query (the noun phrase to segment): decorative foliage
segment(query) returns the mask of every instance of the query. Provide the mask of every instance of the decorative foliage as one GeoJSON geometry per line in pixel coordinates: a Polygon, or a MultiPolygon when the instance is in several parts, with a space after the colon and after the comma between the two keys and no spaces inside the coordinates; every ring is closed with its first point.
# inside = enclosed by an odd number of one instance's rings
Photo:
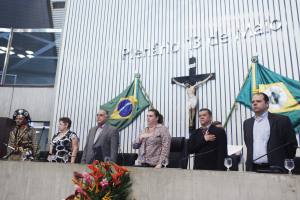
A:
{"type": "Polygon", "coordinates": [[[82,173],[74,172],[73,183],[74,181],[76,187],[75,194],[69,196],[66,200],[124,200],[128,197],[131,185],[129,174],[127,169],[112,162],[100,162],[96,160],[90,165],[87,167],[92,171],[89,173],[86,172],[82,173]]]}

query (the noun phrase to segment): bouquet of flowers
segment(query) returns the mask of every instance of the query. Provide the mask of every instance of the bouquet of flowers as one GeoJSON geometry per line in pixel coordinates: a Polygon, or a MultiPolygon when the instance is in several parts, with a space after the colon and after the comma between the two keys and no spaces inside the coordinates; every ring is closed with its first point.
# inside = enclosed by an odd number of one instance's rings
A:
{"type": "Polygon", "coordinates": [[[92,171],[89,173],[86,172],[82,173],[74,172],[73,183],[74,181],[76,187],[75,194],[70,196],[65,200],[124,200],[128,197],[130,190],[131,184],[129,174],[127,169],[112,162],[100,162],[96,160],[90,165],[87,167],[92,171]]]}

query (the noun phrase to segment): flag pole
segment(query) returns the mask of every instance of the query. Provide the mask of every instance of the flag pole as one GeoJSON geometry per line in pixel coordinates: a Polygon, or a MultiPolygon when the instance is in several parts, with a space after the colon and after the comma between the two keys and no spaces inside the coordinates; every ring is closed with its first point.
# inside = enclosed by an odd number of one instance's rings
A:
{"type": "MultiPolygon", "coordinates": [[[[236,107],[237,102],[236,99],[235,100],[232,106],[231,107],[230,111],[227,117],[223,126],[225,128],[226,128],[229,121],[231,117],[233,112],[236,107]]],[[[247,73],[246,78],[245,78],[241,88],[243,88],[247,80],[247,78],[249,75],[249,74],[252,70],[253,64],[258,63],[258,56],[254,56],[251,58],[252,64],[250,68],[247,73]]],[[[242,90],[240,90],[237,96],[239,96],[239,95],[241,91],[242,90]]]]}
{"type": "MultiPolygon", "coordinates": [[[[150,104],[150,108],[154,108],[153,104],[148,95],[144,87],[143,86],[141,81],[140,80],[139,85],[144,93],[145,96],[150,104]]],[[[135,73],[135,79],[140,79],[140,75],[137,71],[137,73],[135,73]]]]}

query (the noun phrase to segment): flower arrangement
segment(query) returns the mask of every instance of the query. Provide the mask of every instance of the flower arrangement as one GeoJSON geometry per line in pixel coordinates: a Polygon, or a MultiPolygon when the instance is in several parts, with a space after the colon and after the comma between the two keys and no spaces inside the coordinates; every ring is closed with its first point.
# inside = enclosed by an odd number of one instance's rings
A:
{"type": "Polygon", "coordinates": [[[100,162],[96,160],[90,165],[87,166],[92,171],[89,173],[86,172],[82,173],[74,172],[73,182],[74,182],[76,188],[75,193],[67,198],[66,200],[124,200],[128,197],[131,185],[129,174],[127,169],[112,162],[100,162]]]}

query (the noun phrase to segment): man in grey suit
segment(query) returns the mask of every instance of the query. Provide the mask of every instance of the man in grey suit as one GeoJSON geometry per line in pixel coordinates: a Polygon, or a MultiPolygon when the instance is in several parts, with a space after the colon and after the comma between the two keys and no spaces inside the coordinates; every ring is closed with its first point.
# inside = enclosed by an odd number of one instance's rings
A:
{"type": "Polygon", "coordinates": [[[100,110],[97,114],[97,120],[98,126],[92,127],[89,132],[86,143],[83,153],[81,161],[81,163],[85,163],[89,164],[91,163],[96,159],[102,159],[106,157],[109,157],[111,161],[116,162],[117,160],[118,149],[119,141],[119,135],[118,130],[107,123],[108,115],[108,113],[104,110],[100,110]]]}

